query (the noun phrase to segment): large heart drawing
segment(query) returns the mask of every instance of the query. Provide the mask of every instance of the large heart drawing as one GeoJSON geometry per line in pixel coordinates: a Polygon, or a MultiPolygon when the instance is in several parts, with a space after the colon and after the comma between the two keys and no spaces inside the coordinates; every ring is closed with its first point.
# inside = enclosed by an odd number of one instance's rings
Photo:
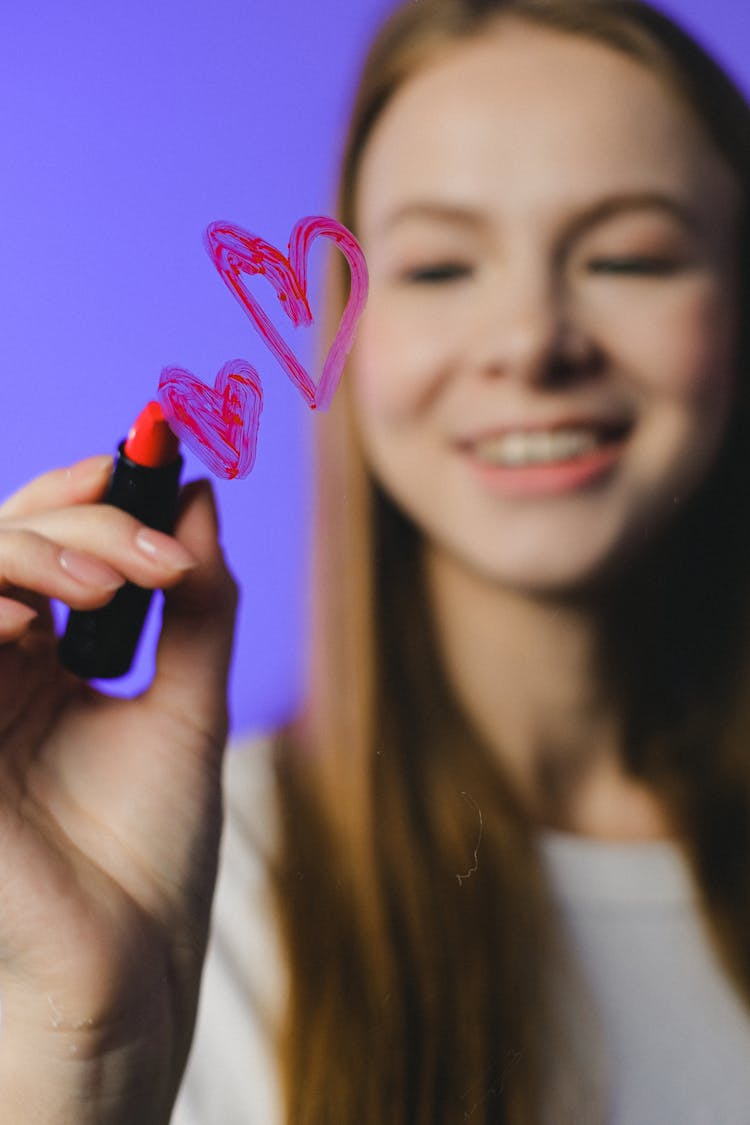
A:
{"type": "Polygon", "coordinates": [[[328,217],[312,216],[300,219],[295,225],[290,236],[288,258],[266,241],[229,222],[213,222],[207,229],[205,239],[208,251],[221,276],[292,381],[297,387],[310,407],[324,409],[329,406],[341,376],[346,356],[352,345],[356,323],[367,299],[368,277],[364,255],[356,239],[343,225],[328,217]],[[348,261],[351,275],[350,293],[338,330],[325,360],[319,382],[315,383],[244,283],[242,275],[263,274],[274,288],[286,314],[295,326],[311,324],[313,319],[307,299],[307,259],[311,244],[318,237],[330,238],[336,242],[348,261]]]}
{"type": "Polygon", "coordinates": [[[263,398],[262,386],[257,372],[246,360],[237,359],[225,363],[216,377],[213,388],[209,387],[188,371],[177,367],[164,368],[159,379],[158,396],[170,427],[185,444],[218,476],[224,478],[244,478],[251,470],[255,460],[259,422],[263,398]]]}

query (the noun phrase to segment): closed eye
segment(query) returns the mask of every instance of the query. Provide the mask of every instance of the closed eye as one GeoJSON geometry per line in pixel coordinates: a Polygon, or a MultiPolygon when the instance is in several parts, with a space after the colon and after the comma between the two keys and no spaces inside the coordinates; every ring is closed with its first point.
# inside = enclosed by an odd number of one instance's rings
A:
{"type": "Polygon", "coordinates": [[[588,264],[589,271],[597,273],[605,273],[662,276],[674,272],[677,268],[677,263],[669,259],[650,257],[630,257],[622,258],[595,259],[588,264]]]}
{"type": "Polygon", "coordinates": [[[415,283],[440,283],[452,281],[469,276],[472,268],[462,263],[452,262],[445,262],[413,269],[406,271],[403,276],[405,281],[415,283]]]}

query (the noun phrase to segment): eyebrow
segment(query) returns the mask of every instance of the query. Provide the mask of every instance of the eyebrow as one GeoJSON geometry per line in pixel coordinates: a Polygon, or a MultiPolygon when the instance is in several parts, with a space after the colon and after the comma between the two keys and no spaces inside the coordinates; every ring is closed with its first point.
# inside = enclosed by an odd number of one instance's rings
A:
{"type": "Polygon", "coordinates": [[[386,216],[381,225],[381,233],[385,233],[404,222],[413,219],[425,219],[451,223],[479,229],[484,227],[485,221],[481,214],[472,208],[448,203],[434,202],[425,200],[407,203],[397,208],[386,216]]]}
{"type": "Polygon", "coordinates": [[[579,236],[592,227],[617,215],[633,211],[650,210],[658,210],[675,219],[693,235],[700,234],[702,230],[702,225],[699,215],[691,206],[673,195],[656,191],[641,191],[608,196],[577,213],[568,229],[567,239],[571,240],[579,236]]]}
{"type": "MultiPolygon", "coordinates": [[[[617,215],[631,211],[648,210],[658,210],[669,215],[695,235],[701,232],[702,224],[695,210],[678,198],[666,193],[651,190],[623,193],[607,196],[576,212],[567,228],[566,241],[572,241],[592,227],[617,215]]],[[[387,215],[381,227],[382,234],[407,220],[419,218],[448,223],[481,232],[488,224],[481,212],[466,206],[436,201],[425,200],[407,203],[387,215]]]]}

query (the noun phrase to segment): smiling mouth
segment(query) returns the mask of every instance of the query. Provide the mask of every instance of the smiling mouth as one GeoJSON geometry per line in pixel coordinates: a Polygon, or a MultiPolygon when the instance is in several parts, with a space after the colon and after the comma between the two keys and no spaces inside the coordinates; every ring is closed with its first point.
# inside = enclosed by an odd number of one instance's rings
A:
{"type": "Polygon", "coordinates": [[[510,469],[520,469],[530,466],[564,464],[584,460],[593,453],[608,448],[613,448],[623,443],[634,424],[628,423],[597,425],[574,425],[555,429],[531,431],[515,431],[481,438],[464,445],[465,451],[482,464],[510,469]]]}

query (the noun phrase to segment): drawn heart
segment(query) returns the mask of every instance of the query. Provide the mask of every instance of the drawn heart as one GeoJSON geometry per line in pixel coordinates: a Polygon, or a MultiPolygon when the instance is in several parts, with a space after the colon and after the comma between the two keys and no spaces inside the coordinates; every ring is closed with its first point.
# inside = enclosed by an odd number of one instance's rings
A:
{"type": "Polygon", "coordinates": [[[300,219],[291,231],[288,259],[273,245],[233,224],[219,221],[210,224],[205,235],[206,247],[219,273],[279,362],[311,408],[325,409],[329,406],[340,380],[346,356],[352,345],[356,323],[367,299],[368,277],[364,255],[356,239],[343,225],[328,217],[312,216],[300,219]],[[263,274],[274,288],[286,314],[295,326],[310,325],[313,320],[307,298],[307,259],[312,242],[319,236],[335,240],[348,262],[351,275],[350,294],[336,335],[328,353],[317,386],[244,283],[242,275],[263,274]]]}
{"type": "Polygon", "coordinates": [[[260,379],[254,368],[244,359],[235,359],[224,364],[216,377],[213,389],[186,370],[176,367],[166,367],[161,372],[158,388],[158,398],[171,429],[217,476],[228,479],[243,478],[249,474],[255,461],[258,431],[263,395],[260,379]]]}

